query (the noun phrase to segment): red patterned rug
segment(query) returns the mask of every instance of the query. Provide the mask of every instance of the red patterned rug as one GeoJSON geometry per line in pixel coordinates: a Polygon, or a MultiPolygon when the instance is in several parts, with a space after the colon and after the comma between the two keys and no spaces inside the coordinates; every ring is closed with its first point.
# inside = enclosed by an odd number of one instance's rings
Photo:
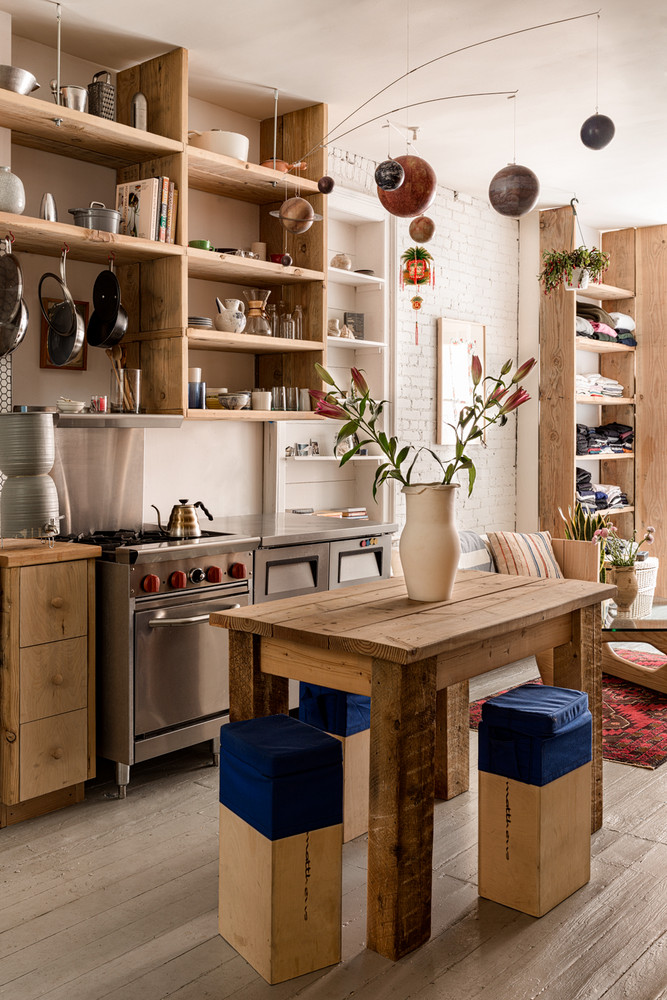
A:
{"type": "MultiPolygon", "coordinates": [[[[667,696],[605,674],[603,678],[603,757],[607,760],[650,769],[655,769],[667,760],[667,696]]],[[[477,730],[481,715],[481,707],[486,698],[470,704],[470,728],[477,730]]],[[[539,678],[529,683],[540,683],[539,678]]]]}

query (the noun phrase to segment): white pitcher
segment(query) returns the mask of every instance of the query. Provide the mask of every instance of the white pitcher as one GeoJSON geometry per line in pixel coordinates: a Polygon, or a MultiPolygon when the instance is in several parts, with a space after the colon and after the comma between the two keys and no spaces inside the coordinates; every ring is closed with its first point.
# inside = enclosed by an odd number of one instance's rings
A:
{"type": "Polygon", "coordinates": [[[237,299],[226,299],[222,301],[216,297],[216,302],[218,309],[218,313],[215,317],[215,325],[216,329],[222,332],[240,333],[244,331],[246,325],[245,304],[241,301],[237,299]]]}

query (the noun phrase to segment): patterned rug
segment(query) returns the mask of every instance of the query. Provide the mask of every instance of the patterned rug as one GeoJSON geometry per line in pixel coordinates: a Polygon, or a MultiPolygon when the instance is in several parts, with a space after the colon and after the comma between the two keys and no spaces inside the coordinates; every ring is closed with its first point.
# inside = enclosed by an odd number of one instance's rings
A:
{"type": "MultiPolygon", "coordinates": [[[[603,678],[603,759],[650,769],[655,769],[667,760],[667,696],[605,674],[603,678]]],[[[470,728],[477,730],[481,717],[481,707],[486,698],[470,704],[470,728]]],[[[528,683],[541,683],[539,678],[528,683]]]]}

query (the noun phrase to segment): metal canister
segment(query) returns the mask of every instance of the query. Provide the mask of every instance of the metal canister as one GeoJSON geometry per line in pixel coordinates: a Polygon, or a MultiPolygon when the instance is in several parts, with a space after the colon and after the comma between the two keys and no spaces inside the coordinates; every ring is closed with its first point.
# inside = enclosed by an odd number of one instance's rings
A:
{"type": "Polygon", "coordinates": [[[147,118],[148,113],[147,100],[144,94],[140,91],[135,93],[131,101],[131,125],[136,128],[146,131],[148,129],[147,118]]]}

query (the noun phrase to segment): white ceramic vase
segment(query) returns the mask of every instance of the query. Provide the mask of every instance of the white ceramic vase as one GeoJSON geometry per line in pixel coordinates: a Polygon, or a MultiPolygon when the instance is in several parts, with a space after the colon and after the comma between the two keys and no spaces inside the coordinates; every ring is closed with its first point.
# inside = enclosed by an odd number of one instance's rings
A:
{"type": "Polygon", "coordinates": [[[0,166],[0,211],[16,214],[23,214],[25,207],[25,192],[23,184],[19,177],[11,173],[9,166],[0,166]]]}
{"type": "Polygon", "coordinates": [[[460,541],[456,526],[455,505],[456,494],[459,484],[422,484],[403,487],[402,491],[406,498],[406,523],[400,538],[399,551],[409,598],[421,602],[450,600],[454,584],[460,555],[460,541]]]}
{"type": "Polygon", "coordinates": [[[589,285],[590,274],[588,269],[580,268],[573,268],[572,281],[568,281],[567,276],[565,277],[564,284],[566,289],[572,291],[587,289],[589,285]]]}

